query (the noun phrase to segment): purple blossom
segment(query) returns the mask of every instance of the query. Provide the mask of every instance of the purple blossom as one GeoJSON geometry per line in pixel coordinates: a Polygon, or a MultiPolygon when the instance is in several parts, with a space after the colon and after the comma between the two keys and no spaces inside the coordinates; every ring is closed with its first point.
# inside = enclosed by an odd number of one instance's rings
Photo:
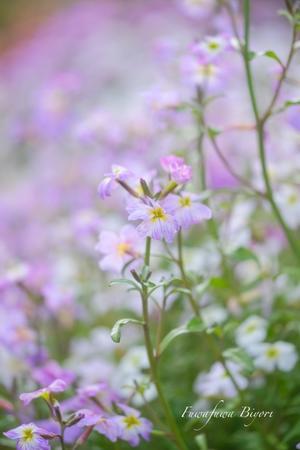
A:
{"type": "Polygon", "coordinates": [[[50,446],[48,440],[56,437],[56,435],[36,426],[34,423],[28,423],[30,424],[25,424],[18,427],[10,430],[4,433],[7,438],[18,441],[16,445],[17,450],[50,450],[50,446]]]}
{"type": "Polygon", "coordinates": [[[230,49],[230,42],[229,37],[224,34],[212,36],[206,36],[202,41],[194,43],[192,47],[192,51],[195,56],[200,60],[213,61],[223,55],[226,50],[230,49]]]}
{"type": "Polygon", "coordinates": [[[123,266],[131,260],[139,258],[140,252],[140,246],[141,240],[139,235],[134,227],[129,225],[122,227],[119,234],[117,234],[111,231],[101,231],[99,238],[99,242],[95,249],[104,255],[99,264],[101,269],[104,270],[116,272],[121,272],[123,266]]]}
{"type": "Polygon", "coordinates": [[[102,181],[99,185],[98,190],[99,195],[103,199],[110,196],[112,192],[116,187],[117,185],[117,181],[125,181],[130,175],[130,174],[129,170],[119,165],[112,165],[112,167],[111,172],[108,173],[104,175],[104,179],[102,181]]]}
{"type": "Polygon", "coordinates": [[[22,404],[26,405],[30,404],[32,400],[42,397],[46,400],[50,399],[51,394],[59,393],[65,391],[67,387],[66,382],[60,379],[57,379],[48,386],[44,388],[39,389],[30,393],[24,393],[20,395],[20,400],[24,403],[22,404]]]}
{"type": "Polygon", "coordinates": [[[172,212],[176,221],[181,228],[186,230],[190,228],[194,224],[200,223],[205,220],[209,220],[212,216],[211,210],[204,204],[199,202],[199,196],[195,194],[185,192],[180,194],[180,196],[174,195],[170,195],[166,198],[165,203],[172,212]]]}
{"type": "Polygon", "coordinates": [[[33,378],[41,385],[49,385],[58,379],[63,380],[68,387],[75,379],[74,373],[69,370],[62,368],[56,361],[52,360],[47,362],[44,366],[34,369],[33,374],[33,378]]]}
{"type": "Polygon", "coordinates": [[[152,428],[152,424],[148,419],[142,418],[140,412],[126,405],[118,404],[119,408],[122,409],[125,415],[121,415],[116,417],[116,421],[121,428],[121,439],[127,441],[131,446],[136,447],[139,443],[141,437],[146,440],[150,439],[152,428]]]}
{"type": "Polygon", "coordinates": [[[179,227],[170,210],[163,200],[161,201],[155,201],[148,198],[145,203],[140,200],[135,200],[130,202],[127,209],[129,213],[128,219],[133,221],[138,220],[142,222],[137,227],[138,233],[143,237],[149,236],[155,240],[166,240],[166,242],[171,243],[174,239],[175,234],[178,232],[179,227]]]}
{"type": "Polygon", "coordinates": [[[192,176],[192,170],[191,166],[185,164],[184,159],[180,157],[173,155],[169,155],[161,158],[160,161],[161,165],[164,170],[169,173],[169,174],[174,181],[179,184],[184,184],[191,180],[192,176]]]}
{"type": "Polygon", "coordinates": [[[116,442],[119,437],[120,437],[122,432],[122,428],[117,419],[116,421],[116,417],[109,417],[101,414],[97,414],[91,411],[85,411],[85,416],[78,424],[78,426],[83,426],[92,427],[102,435],[103,435],[113,442],[116,442]]]}

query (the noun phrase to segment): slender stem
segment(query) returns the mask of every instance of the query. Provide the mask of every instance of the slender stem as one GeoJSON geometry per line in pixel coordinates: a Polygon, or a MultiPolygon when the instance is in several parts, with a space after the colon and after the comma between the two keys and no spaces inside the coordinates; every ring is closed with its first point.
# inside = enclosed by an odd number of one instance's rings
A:
{"type": "Polygon", "coordinates": [[[60,440],[61,446],[61,450],[65,450],[64,434],[65,430],[64,426],[61,423],[61,434],[59,438],[60,440]]]}
{"type": "Polygon", "coordinates": [[[209,135],[210,140],[215,151],[222,162],[230,174],[237,180],[247,188],[249,189],[257,195],[261,197],[266,198],[266,194],[265,193],[258,190],[245,178],[238,174],[232,167],[225,157],[220,149],[218,144],[216,140],[213,136],[209,135]]]}
{"type": "MultiPolygon", "coordinates": [[[[267,118],[271,115],[270,108],[262,119],[260,117],[255,92],[253,78],[249,58],[250,26],[250,0],[243,0],[244,26],[244,35],[245,45],[242,53],[246,72],[247,84],[253,111],[255,117],[258,143],[259,156],[267,198],[273,211],[274,215],[281,226],[283,231],[290,246],[298,260],[300,261],[300,249],[297,241],[283,218],[281,213],[274,199],[272,188],[268,173],[265,148],[264,135],[265,130],[264,128],[267,118]]],[[[283,80],[279,84],[279,88],[275,95],[275,99],[271,103],[271,109],[275,103],[279,93],[283,80]]],[[[292,53],[289,58],[288,65],[289,67],[292,56],[292,53]]]]}
{"type": "Polygon", "coordinates": [[[152,238],[148,237],[146,239],[146,247],[144,259],[144,264],[147,266],[151,265],[150,264],[150,260],[151,246],[151,239],[152,238]]]}
{"type": "MultiPolygon", "coordinates": [[[[178,260],[177,260],[182,279],[186,288],[190,290],[190,285],[185,270],[184,262],[183,257],[183,253],[182,234],[182,230],[180,229],[177,235],[178,260]]],[[[195,314],[195,315],[199,316],[200,314],[198,305],[192,293],[191,293],[187,295],[191,306],[195,314]]]]}
{"type": "MultiPolygon", "coordinates": [[[[165,396],[159,379],[158,372],[157,362],[154,355],[153,347],[151,338],[150,333],[149,322],[148,299],[148,290],[146,286],[143,286],[141,297],[142,299],[143,317],[144,325],[143,325],[145,344],[147,353],[150,367],[151,376],[156,388],[159,400],[164,411],[165,416],[168,424],[173,434],[176,445],[179,450],[188,450],[179,430],[178,426],[172,412],[168,402],[165,396]]],[[[150,238],[147,238],[145,254],[145,264],[149,265],[150,258],[151,240],[150,238]]]]}

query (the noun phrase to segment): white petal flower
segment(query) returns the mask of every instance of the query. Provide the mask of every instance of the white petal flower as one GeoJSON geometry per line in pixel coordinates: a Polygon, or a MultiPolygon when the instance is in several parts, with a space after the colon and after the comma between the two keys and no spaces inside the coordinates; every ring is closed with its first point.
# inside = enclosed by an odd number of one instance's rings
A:
{"type": "Polygon", "coordinates": [[[272,372],[278,369],[282,371],[287,372],[291,371],[294,367],[298,359],[295,347],[293,344],[281,341],[273,343],[261,343],[256,345],[251,348],[251,352],[255,359],[254,358],[255,366],[268,372],[272,372]]]}
{"type": "Polygon", "coordinates": [[[255,344],[261,342],[265,339],[267,331],[266,329],[267,325],[266,320],[258,316],[251,316],[245,320],[237,329],[235,335],[237,344],[242,347],[246,348],[255,344]]]}

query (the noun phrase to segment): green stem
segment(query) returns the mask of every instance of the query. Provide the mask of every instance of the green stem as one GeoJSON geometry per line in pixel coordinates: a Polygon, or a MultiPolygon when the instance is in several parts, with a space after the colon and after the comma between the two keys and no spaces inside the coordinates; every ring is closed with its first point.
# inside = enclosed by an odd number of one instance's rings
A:
{"type": "MultiPolygon", "coordinates": [[[[156,387],[158,397],[164,412],[168,425],[174,436],[174,439],[178,450],[188,450],[179,430],[178,426],[172,412],[168,402],[165,396],[159,379],[157,363],[154,354],[152,342],[150,334],[149,320],[148,301],[148,290],[146,286],[143,286],[141,297],[142,298],[143,318],[144,323],[143,327],[145,343],[147,353],[150,367],[151,377],[156,387]]],[[[145,264],[149,265],[150,258],[151,240],[150,238],[147,238],[146,244],[145,257],[145,264]]]]}
{"type": "MultiPolygon", "coordinates": [[[[182,232],[181,228],[177,235],[178,258],[178,265],[181,275],[183,281],[186,288],[190,290],[190,285],[186,274],[185,269],[183,257],[182,233],[182,232]]],[[[191,292],[189,295],[188,293],[188,298],[191,306],[195,314],[195,315],[200,316],[198,304],[191,292]]]]}
{"type": "Polygon", "coordinates": [[[146,247],[144,259],[144,264],[147,266],[151,265],[150,264],[150,260],[151,246],[151,239],[152,238],[148,237],[146,239],[146,247]]]}
{"type": "MultiPolygon", "coordinates": [[[[266,121],[270,114],[270,112],[261,119],[258,108],[255,92],[253,78],[249,58],[250,26],[250,0],[243,0],[244,26],[244,39],[245,43],[243,52],[243,58],[245,67],[247,82],[252,108],[255,118],[258,143],[259,156],[267,198],[271,206],[273,213],[280,225],[292,250],[299,261],[300,261],[300,249],[298,243],[295,239],[293,234],[284,220],[278,207],[274,199],[272,188],[267,168],[264,135],[265,129],[264,129],[266,121]]],[[[276,97],[277,98],[279,91],[276,97]]]]}

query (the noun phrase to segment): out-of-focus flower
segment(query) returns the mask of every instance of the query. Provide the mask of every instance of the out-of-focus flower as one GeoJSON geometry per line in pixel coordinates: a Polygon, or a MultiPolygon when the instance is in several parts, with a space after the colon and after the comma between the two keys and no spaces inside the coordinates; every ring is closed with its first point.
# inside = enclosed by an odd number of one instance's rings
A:
{"type": "Polygon", "coordinates": [[[267,332],[267,324],[266,320],[260,317],[256,316],[249,316],[237,329],[235,335],[237,344],[242,347],[246,348],[264,340],[266,336],[267,332]]]}
{"type": "Polygon", "coordinates": [[[204,92],[214,93],[218,92],[223,86],[225,82],[225,71],[223,67],[220,63],[215,61],[204,58],[197,58],[192,55],[188,55],[183,59],[182,64],[182,68],[183,78],[186,83],[192,87],[201,88],[204,92]]]}
{"type": "Polygon", "coordinates": [[[111,172],[108,173],[104,175],[104,179],[102,181],[99,185],[98,190],[99,195],[103,199],[110,196],[112,192],[117,186],[117,181],[123,181],[127,180],[130,175],[130,174],[129,170],[119,165],[112,165],[112,167],[111,172]]]}
{"type": "Polygon", "coordinates": [[[300,132],[300,106],[298,105],[290,108],[289,107],[287,118],[289,124],[298,132],[300,132]]]}
{"type": "Polygon", "coordinates": [[[183,11],[189,16],[198,18],[202,18],[212,13],[217,4],[216,0],[179,0],[179,4],[183,11]]]}
{"type": "Polygon", "coordinates": [[[66,382],[60,379],[57,379],[48,386],[44,388],[39,389],[30,393],[24,393],[20,395],[20,400],[24,403],[22,404],[26,405],[30,404],[33,400],[38,398],[42,398],[49,402],[52,393],[53,394],[60,393],[65,391],[67,387],[66,382]]]}
{"type": "Polygon", "coordinates": [[[161,158],[160,161],[161,165],[164,170],[169,173],[169,174],[174,181],[179,184],[184,184],[188,182],[192,179],[192,170],[191,166],[185,164],[184,159],[180,157],[173,155],[169,155],[161,158]]]}
{"type": "Polygon", "coordinates": [[[164,201],[155,201],[151,199],[147,199],[147,203],[137,200],[130,203],[127,209],[129,213],[128,219],[134,221],[138,220],[142,222],[137,226],[137,230],[142,237],[148,236],[156,240],[162,240],[164,239],[169,243],[173,242],[175,234],[178,232],[179,227],[167,206],[164,206],[164,201]]]}
{"type": "Polygon", "coordinates": [[[23,263],[17,263],[8,268],[7,269],[0,277],[0,290],[11,286],[17,283],[24,282],[29,275],[30,273],[30,268],[27,264],[23,263]]]}
{"type": "Polygon", "coordinates": [[[215,36],[209,36],[205,37],[202,41],[193,44],[192,49],[193,54],[199,59],[208,61],[208,60],[212,61],[221,56],[229,47],[229,39],[224,35],[217,35],[215,36]]]}
{"type": "Polygon", "coordinates": [[[216,305],[212,304],[201,308],[201,316],[207,327],[210,327],[214,325],[219,324],[225,321],[228,316],[228,311],[224,308],[218,305],[216,305]]]}
{"type": "Polygon", "coordinates": [[[102,383],[93,384],[79,388],[78,391],[78,397],[86,401],[90,399],[97,399],[98,404],[103,410],[111,409],[113,404],[119,401],[119,395],[111,388],[107,382],[100,382],[102,383]]]}
{"type": "Polygon", "coordinates": [[[134,447],[138,445],[141,437],[146,440],[150,439],[152,429],[152,425],[150,421],[146,419],[141,417],[141,413],[134,409],[123,404],[118,404],[119,408],[122,409],[125,414],[124,416],[117,416],[116,419],[122,430],[121,433],[121,439],[127,441],[130,445],[134,447]]]}
{"type": "Polygon", "coordinates": [[[254,362],[257,367],[267,372],[272,372],[278,369],[282,371],[287,372],[291,371],[294,367],[298,359],[298,356],[294,345],[293,344],[281,341],[273,343],[260,343],[251,347],[251,353],[254,357],[254,362]]]}
{"type": "MultiPolygon", "coordinates": [[[[225,369],[221,363],[215,362],[208,373],[203,373],[199,375],[195,382],[194,388],[197,393],[206,397],[212,397],[217,396],[231,398],[237,396],[237,391],[235,386],[232,380],[225,369]]],[[[244,389],[247,387],[248,383],[247,379],[241,375],[241,370],[240,366],[232,362],[228,362],[227,365],[229,371],[231,375],[240,389],[244,389]]]]}
{"type": "Polygon", "coordinates": [[[300,193],[299,189],[293,186],[284,185],[277,188],[275,194],[275,199],[281,211],[284,216],[286,223],[292,228],[297,228],[300,224],[300,193]]]}
{"type": "Polygon", "coordinates": [[[34,379],[41,385],[51,385],[55,380],[60,379],[66,383],[66,387],[70,385],[75,379],[75,375],[69,370],[62,368],[56,361],[52,360],[47,362],[44,366],[34,369],[32,374],[34,379]]]}
{"type": "Polygon", "coordinates": [[[99,237],[99,241],[95,249],[100,252],[103,256],[99,264],[101,269],[104,270],[116,272],[121,272],[121,271],[125,264],[134,259],[135,261],[140,255],[140,248],[141,240],[139,235],[134,227],[130,225],[122,227],[119,234],[117,234],[111,231],[102,231],[99,237]]]}
{"type": "Polygon", "coordinates": [[[56,438],[56,435],[36,426],[34,423],[28,423],[30,424],[25,424],[18,427],[10,430],[3,434],[8,438],[17,441],[16,445],[17,450],[50,450],[50,445],[48,439],[56,438]]]}
{"type": "Polygon", "coordinates": [[[165,199],[165,204],[172,212],[174,216],[177,223],[185,230],[189,229],[192,226],[205,220],[209,220],[212,216],[212,212],[207,206],[199,202],[200,198],[198,195],[191,193],[184,192],[179,195],[181,196],[174,195],[170,195],[165,199]]]}
{"type": "Polygon", "coordinates": [[[85,416],[78,424],[78,426],[91,427],[102,435],[103,435],[112,442],[116,442],[121,435],[122,429],[120,425],[116,419],[116,417],[108,417],[101,414],[98,414],[91,411],[90,413],[85,412],[85,416]]]}

